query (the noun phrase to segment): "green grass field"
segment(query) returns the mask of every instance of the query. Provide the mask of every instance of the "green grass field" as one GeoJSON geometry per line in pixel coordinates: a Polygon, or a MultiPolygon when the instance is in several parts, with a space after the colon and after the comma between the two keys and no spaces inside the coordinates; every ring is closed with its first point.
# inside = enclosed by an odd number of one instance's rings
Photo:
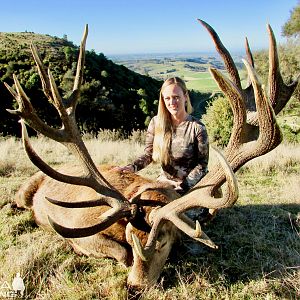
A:
{"type": "MultiPolygon", "coordinates": [[[[24,299],[75,300],[104,299],[111,300],[139,299],[143,300],[204,299],[226,299],[235,300],[246,299],[265,300],[300,299],[300,293],[300,175],[300,152],[299,145],[281,145],[270,153],[244,166],[237,174],[240,193],[239,200],[233,208],[222,210],[212,222],[203,228],[214,242],[219,245],[219,250],[212,250],[203,245],[197,246],[197,254],[192,255],[180,244],[173,247],[173,252],[166,264],[157,285],[144,291],[140,295],[130,294],[126,288],[127,269],[110,259],[100,259],[77,255],[63,238],[54,233],[44,231],[36,225],[29,211],[17,210],[11,206],[15,193],[24,180],[33,174],[36,170],[26,157],[19,140],[12,138],[0,139],[0,188],[1,192],[0,207],[0,286],[5,282],[11,282],[16,273],[20,272],[26,287],[24,299]]],[[[94,160],[98,163],[126,164],[143,151],[143,145],[132,140],[114,141],[102,141],[98,139],[88,139],[86,144],[94,160]]],[[[55,168],[73,159],[65,148],[47,139],[40,137],[32,140],[33,147],[49,164],[55,168]]],[[[141,173],[153,179],[157,176],[157,169],[150,166],[141,173]]],[[[209,164],[215,164],[213,155],[209,164]]]]}

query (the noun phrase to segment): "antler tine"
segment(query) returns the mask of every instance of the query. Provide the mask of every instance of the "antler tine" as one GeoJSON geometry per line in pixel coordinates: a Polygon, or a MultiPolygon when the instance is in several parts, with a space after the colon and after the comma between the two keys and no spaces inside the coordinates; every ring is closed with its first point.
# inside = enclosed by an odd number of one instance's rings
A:
{"type": "Polygon", "coordinates": [[[48,68],[48,76],[50,84],[51,92],[52,95],[51,100],[57,111],[58,112],[64,126],[69,129],[70,124],[69,124],[71,120],[72,125],[74,126],[72,121],[73,121],[69,116],[65,108],[63,103],[53,76],[50,70],[48,68]]]}
{"type": "MultiPolygon", "coordinates": [[[[18,98],[18,94],[15,92],[13,88],[9,86],[5,81],[4,83],[5,87],[6,87],[13,97],[13,98],[17,99],[18,98]]],[[[13,110],[9,110],[10,113],[13,113],[13,110]]]]}
{"type": "Polygon", "coordinates": [[[264,91],[261,86],[254,70],[252,66],[245,60],[243,60],[248,72],[254,91],[255,98],[258,115],[259,131],[259,136],[256,143],[255,142],[256,147],[252,150],[253,154],[252,153],[253,157],[257,156],[256,152],[259,148],[259,155],[262,155],[270,151],[279,145],[282,140],[282,136],[281,131],[276,121],[275,114],[273,109],[264,91]]]}
{"type": "MultiPolygon", "coordinates": [[[[44,94],[48,98],[49,102],[53,104],[58,112],[60,116],[65,127],[69,127],[69,119],[64,106],[63,101],[60,95],[51,71],[48,68],[48,75],[43,64],[41,60],[40,56],[36,47],[33,43],[31,43],[30,47],[34,59],[37,66],[39,75],[41,79],[44,94]]],[[[79,97],[79,93],[77,92],[75,98],[73,95],[72,100],[73,98],[77,99],[79,97]]],[[[86,36],[85,39],[86,41],[86,36]]],[[[82,57],[82,52],[81,55],[82,57]]]]}
{"type": "Polygon", "coordinates": [[[215,31],[209,24],[204,21],[200,19],[197,20],[207,29],[207,30],[211,36],[215,45],[216,49],[221,56],[224,62],[226,68],[232,80],[236,85],[239,89],[242,89],[241,85],[240,78],[238,71],[230,54],[226,48],[225,48],[220,39],[218,35],[215,31]]]}
{"type": "Polygon", "coordinates": [[[245,129],[244,126],[246,119],[246,109],[242,93],[234,83],[228,79],[219,71],[215,69],[211,68],[209,70],[211,74],[220,88],[227,97],[231,106],[233,112],[233,127],[230,142],[229,140],[229,145],[240,145],[242,142],[242,137],[244,134],[245,129]]]}
{"type": "MultiPolygon", "coordinates": [[[[194,225],[192,221],[187,217],[183,214],[181,214],[181,218],[177,217],[177,222],[176,226],[188,235],[197,241],[202,243],[216,250],[218,247],[201,229],[200,223],[196,220],[196,228],[194,229],[194,225]],[[179,222],[181,226],[179,228],[179,222]]],[[[162,226],[163,222],[161,222],[155,227],[151,227],[156,229],[151,231],[146,245],[144,249],[138,237],[133,233],[131,235],[135,251],[143,261],[148,261],[152,257],[154,250],[155,252],[156,241],[160,227],[162,226]]]]}
{"type": "Polygon", "coordinates": [[[65,175],[58,172],[54,169],[52,168],[39,157],[32,147],[30,143],[26,127],[22,118],[20,121],[22,129],[22,139],[25,151],[31,161],[34,165],[38,166],[39,169],[50,177],[62,182],[79,185],[83,185],[86,183],[85,179],[81,177],[71,176],[65,175]]]}
{"type": "MultiPolygon", "coordinates": [[[[246,87],[244,90],[244,91],[246,95],[246,106],[250,106],[251,111],[255,111],[255,106],[251,105],[252,103],[248,101],[247,102],[248,98],[253,99],[253,90],[251,85],[251,81],[248,75],[247,78],[247,82],[246,87]]],[[[254,61],[252,53],[248,40],[247,36],[245,39],[245,47],[246,57],[248,61],[252,66],[254,69],[254,61]]]]}
{"type": "MultiPolygon", "coordinates": [[[[75,228],[69,228],[62,226],[54,221],[49,215],[48,218],[50,224],[56,232],[65,238],[77,238],[91,236],[100,232],[112,225],[119,220],[126,217],[131,217],[133,214],[133,207],[127,206],[121,209],[118,207],[114,207],[107,211],[101,215],[100,222],[92,226],[87,227],[75,228]]],[[[115,203],[115,198],[111,200],[115,203]]]]}
{"type": "Polygon", "coordinates": [[[82,208],[91,207],[104,206],[108,205],[107,201],[103,199],[98,199],[74,202],[69,202],[57,200],[47,197],[45,197],[47,201],[48,200],[51,203],[58,206],[68,208],[82,208]]]}
{"type": "Polygon", "coordinates": [[[272,28],[268,23],[267,28],[269,36],[269,97],[275,113],[277,115],[281,111],[288,101],[292,95],[298,84],[300,73],[298,76],[290,85],[286,85],[283,80],[282,77],[279,66],[278,52],[277,51],[276,40],[272,28]]]}
{"type": "Polygon", "coordinates": [[[15,74],[13,74],[13,78],[16,89],[16,91],[5,82],[4,84],[11,94],[15,99],[19,105],[18,109],[13,110],[9,109],[5,109],[10,113],[21,117],[28,115],[30,115],[34,110],[31,104],[29,99],[24,91],[21,86],[15,74]]]}
{"type": "Polygon", "coordinates": [[[85,48],[88,32],[88,25],[86,24],[82,40],[81,42],[80,51],[77,67],[76,75],[74,83],[73,91],[78,90],[79,90],[82,83],[83,77],[83,70],[85,62],[85,48]]]}
{"type": "Polygon", "coordinates": [[[52,104],[51,89],[51,88],[49,80],[47,76],[47,73],[40,57],[40,56],[36,47],[32,42],[30,45],[30,46],[33,57],[37,66],[39,75],[41,79],[43,91],[45,95],[52,104]]]}
{"type": "MultiPolygon", "coordinates": [[[[269,100],[271,104],[276,115],[281,111],[288,101],[296,88],[300,77],[300,73],[298,76],[292,83],[288,85],[284,83],[280,70],[279,65],[278,53],[276,44],[276,40],[272,28],[268,23],[267,28],[269,39],[269,76],[268,80],[269,96],[269,100]]],[[[245,101],[247,109],[247,123],[251,125],[258,126],[258,118],[254,98],[254,92],[251,83],[249,83],[249,86],[243,90],[245,95],[245,101]]],[[[246,49],[247,59],[250,64],[254,67],[254,61],[249,47],[248,40],[246,42],[246,49]]]]}
{"type": "Polygon", "coordinates": [[[245,39],[245,44],[246,56],[248,61],[252,66],[253,68],[254,66],[254,61],[251,49],[250,48],[250,47],[247,37],[245,39]]]}
{"type": "Polygon", "coordinates": [[[64,104],[67,109],[68,107],[68,111],[69,115],[75,115],[75,112],[78,100],[80,93],[80,88],[83,81],[83,75],[85,60],[85,49],[88,32],[88,25],[86,24],[85,28],[81,42],[79,56],[77,64],[76,74],[73,87],[73,90],[69,98],[64,100],[64,104]]]}
{"type": "Polygon", "coordinates": [[[195,240],[206,245],[211,248],[216,249],[219,247],[203,232],[200,224],[198,220],[196,220],[195,225],[193,221],[184,214],[181,214],[180,217],[178,215],[176,226],[179,228],[186,234],[195,240]]]}
{"type": "Polygon", "coordinates": [[[16,92],[6,83],[4,83],[6,87],[10,92],[13,96],[17,102],[19,106],[19,108],[15,110],[5,109],[10,113],[18,116],[22,118],[26,123],[37,131],[47,136],[52,139],[59,141],[63,141],[65,138],[64,133],[61,131],[53,128],[44,123],[38,116],[35,111],[29,99],[24,91],[21,86],[15,74],[13,74],[14,81],[17,92],[16,92]]]}
{"type": "Polygon", "coordinates": [[[156,241],[158,237],[159,232],[161,228],[166,221],[163,216],[155,216],[155,219],[152,225],[151,230],[149,234],[147,242],[144,248],[142,245],[138,237],[133,233],[132,232],[132,237],[133,245],[135,250],[142,260],[147,261],[150,256],[151,258],[154,251],[155,251],[156,241]]]}

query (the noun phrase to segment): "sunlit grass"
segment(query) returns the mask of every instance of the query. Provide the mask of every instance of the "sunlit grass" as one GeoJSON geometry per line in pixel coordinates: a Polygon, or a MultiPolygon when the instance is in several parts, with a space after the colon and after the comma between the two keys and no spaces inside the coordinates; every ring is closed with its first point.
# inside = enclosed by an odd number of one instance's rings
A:
{"type": "MultiPolygon", "coordinates": [[[[182,244],[176,245],[165,267],[157,285],[141,293],[140,299],[271,299],[297,299],[300,295],[300,181],[300,145],[281,145],[270,153],[247,164],[237,174],[240,192],[240,196],[234,208],[222,210],[212,222],[203,228],[220,248],[214,251],[202,245],[196,246],[198,254],[191,256],[182,244]]],[[[11,282],[16,272],[21,272],[25,282],[27,299],[139,299],[138,297],[127,293],[126,286],[127,270],[111,259],[98,259],[77,255],[65,240],[36,226],[29,211],[21,211],[14,209],[11,205],[15,193],[20,185],[37,170],[28,159],[19,140],[12,138],[0,139],[0,187],[1,191],[0,214],[0,284],[5,281],[11,282]]],[[[134,140],[102,141],[98,139],[86,137],[86,146],[97,164],[106,163],[116,165],[126,165],[143,152],[143,143],[134,140]]],[[[74,158],[64,147],[45,138],[31,138],[33,147],[42,158],[55,168],[66,163],[72,163],[74,158]]],[[[158,166],[150,166],[141,173],[153,179],[158,175],[158,166]]],[[[214,163],[215,158],[212,153],[210,165],[214,163]]]]}

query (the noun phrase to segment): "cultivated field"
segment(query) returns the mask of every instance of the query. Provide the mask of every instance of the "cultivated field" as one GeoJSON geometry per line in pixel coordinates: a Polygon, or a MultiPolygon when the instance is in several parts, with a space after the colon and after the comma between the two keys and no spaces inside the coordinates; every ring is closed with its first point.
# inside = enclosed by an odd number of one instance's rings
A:
{"type": "MultiPolygon", "coordinates": [[[[281,145],[263,158],[259,158],[242,168],[237,175],[239,183],[240,197],[237,204],[232,208],[221,211],[211,223],[205,226],[205,231],[219,246],[219,250],[212,250],[203,245],[199,245],[193,254],[181,245],[177,245],[164,268],[162,275],[157,285],[137,296],[128,294],[126,287],[127,269],[110,259],[98,259],[76,255],[68,244],[55,233],[45,232],[34,223],[30,212],[17,210],[11,206],[15,193],[24,180],[33,174],[37,170],[26,157],[19,140],[12,138],[1,138],[0,143],[0,187],[1,191],[0,208],[0,293],[4,288],[4,282],[10,283],[17,272],[21,273],[26,287],[25,294],[27,299],[144,299],[210,299],[300,299],[300,145],[281,145]]],[[[115,141],[95,139],[86,139],[87,146],[96,163],[126,164],[143,151],[142,143],[138,143],[136,139],[115,141]]],[[[64,148],[47,139],[40,137],[33,139],[33,146],[48,163],[55,167],[73,159],[64,148]]],[[[157,173],[157,167],[151,166],[142,172],[153,179],[157,173]]],[[[210,163],[214,163],[213,156],[210,163]]]]}
{"type": "MultiPolygon", "coordinates": [[[[216,83],[213,79],[208,70],[210,66],[220,70],[224,70],[224,66],[217,54],[198,55],[196,54],[192,55],[184,54],[176,56],[171,54],[164,57],[154,58],[141,58],[137,57],[134,59],[115,60],[115,63],[121,64],[134,71],[141,74],[150,76],[163,81],[169,77],[177,76],[185,80],[188,88],[191,89],[202,92],[216,92],[220,91],[216,83]]],[[[242,55],[236,55],[238,56],[233,56],[239,69],[242,80],[246,79],[245,71],[243,69],[243,65],[241,62],[242,55]]]]}

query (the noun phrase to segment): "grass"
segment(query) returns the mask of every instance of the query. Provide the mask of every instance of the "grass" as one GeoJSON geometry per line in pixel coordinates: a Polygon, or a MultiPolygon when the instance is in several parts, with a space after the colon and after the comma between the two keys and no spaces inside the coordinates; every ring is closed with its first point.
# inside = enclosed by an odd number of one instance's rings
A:
{"type": "MultiPolygon", "coordinates": [[[[32,175],[37,170],[26,157],[19,140],[12,138],[0,139],[0,187],[1,191],[0,208],[0,286],[5,281],[10,282],[18,271],[24,279],[26,288],[26,299],[156,299],[237,299],[300,299],[300,293],[300,165],[300,145],[283,144],[264,157],[256,159],[245,166],[236,174],[239,182],[240,196],[238,202],[234,207],[220,211],[215,219],[205,227],[205,232],[219,245],[219,249],[214,251],[202,245],[190,243],[198,254],[192,255],[188,254],[186,246],[179,244],[174,247],[157,285],[145,291],[140,295],[129,294],[125,286],[128,271],[113,260],[78,256],[67,243],[56,234],[44,231],[35,224],[29,211],[16,210],[11,205],[15,193],[24,180],[32,175]]],[[[90,137],[86,142],[88,149],[96,162],[124,165],[143,152],[143,145],[133,140],[101,141],[90,137]],[[122,156],[118,151],[122,148],[122,156]]],[[[37,152],[49,163],[56,167],[74,158],[63,148],[45,138],[34,138],[32,143],[37,152]]],[[[155,178],[158,169],[151,166],[143,171],[144,176],[155,178]]]]}

